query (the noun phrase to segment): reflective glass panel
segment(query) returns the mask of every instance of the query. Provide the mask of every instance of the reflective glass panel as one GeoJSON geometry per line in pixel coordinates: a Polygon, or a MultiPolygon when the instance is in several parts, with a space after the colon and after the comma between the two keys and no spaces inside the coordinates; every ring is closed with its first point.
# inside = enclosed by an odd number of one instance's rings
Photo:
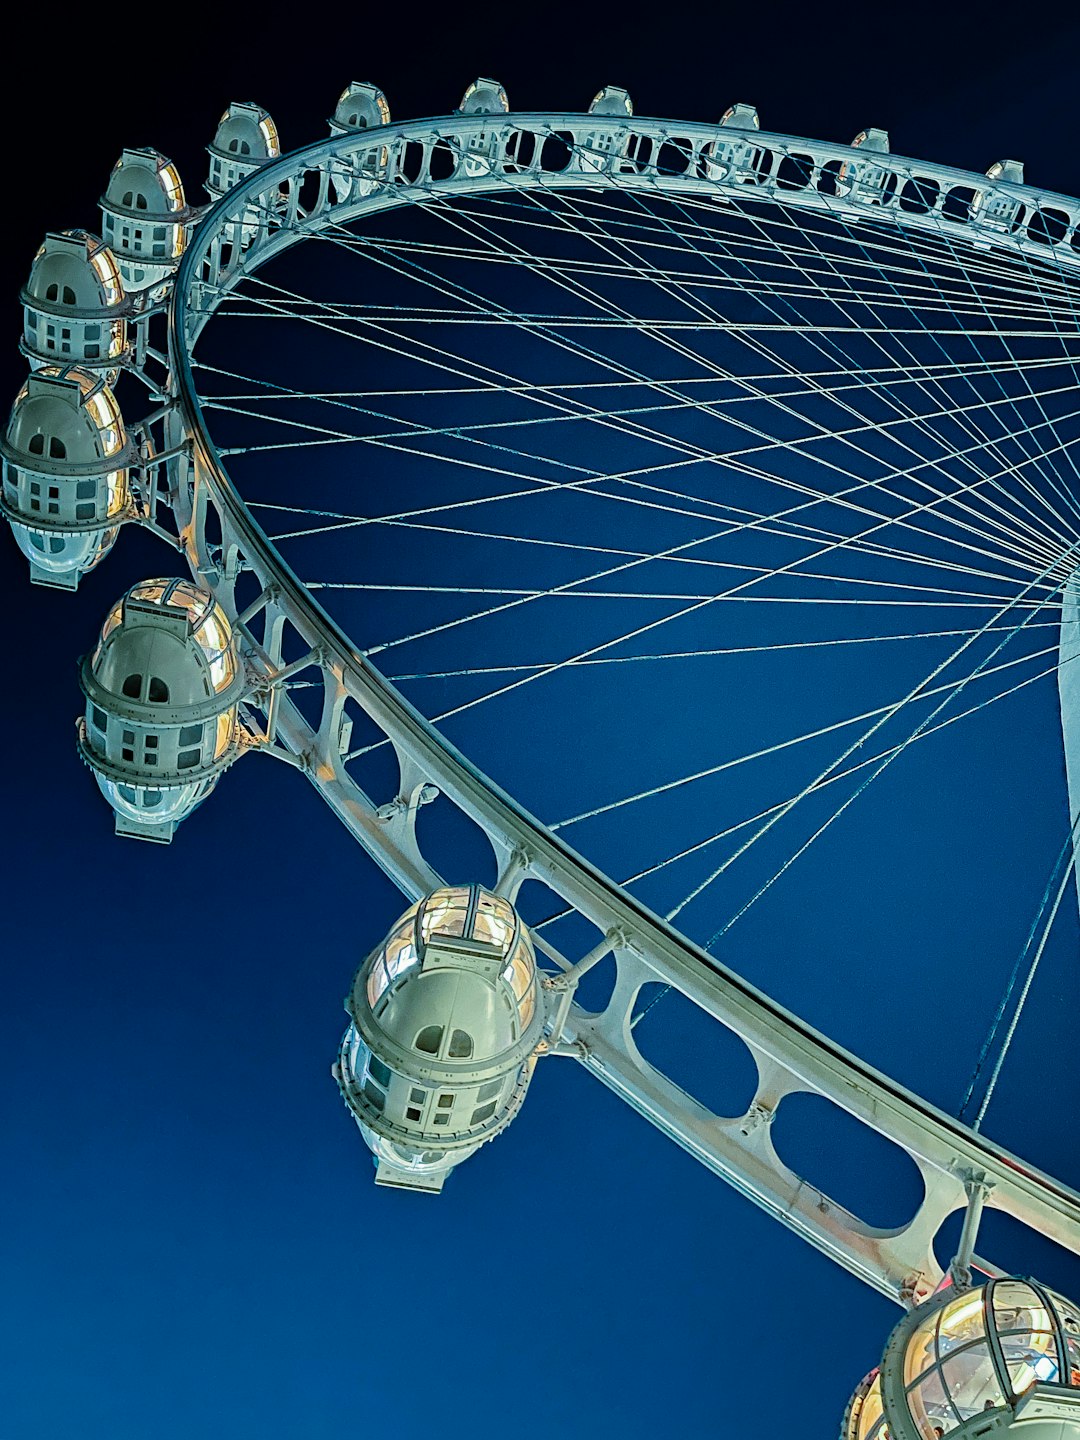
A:
{"type": "Polygon", "coordinates": [[[994,1369],[989,1349],[985,1344],[971,1346],[946,1360],[942,1367],[944,1386],[961,1419],[967,1419],[985,1409],[995,1409],[1005,1403],[994,1369]]]}
{"type": "Polygon", "coordinates": [[[470,891],[465,887],[444,889],[433,892],[424,905],[421,924],[423,939],[427,942],[435,933],[454,937],[464,936],[464,927],[470,891]]]}
{"type": "Polygon", "coordinates": [[[940,1370],[935,1369],[924,1375],[907,1395],[910,1413],[923,1440],[934,1440],[949,1433],[959,1423],[949,1404],[940,1370]]]}
{"type": "Polygon", "coordinates": [[[854,1427],[850,1435],[850,1440],[890,1440],[890,1431],[884,1419],[880,1390],[880,1376],[875,1376],[874,1380],[858,1408],[854,1427]]]}

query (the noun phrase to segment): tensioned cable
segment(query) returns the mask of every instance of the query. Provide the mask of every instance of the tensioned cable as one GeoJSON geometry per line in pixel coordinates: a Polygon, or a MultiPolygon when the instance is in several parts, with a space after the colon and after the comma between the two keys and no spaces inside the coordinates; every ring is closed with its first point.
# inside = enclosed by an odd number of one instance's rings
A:
{"type": "MultiPolygon", "coordinates": [[[[863,332],[870,335],[874,345],[886,358],[893,359],[883,344],[879,335],[870,328],[863,332]]],[[[918,427],[943,443],[943,437],[937,436],[936,427],[930,425],[922,418],[916,420],[912,417],[918,427]]],[[[983,432],[973,429],[972,425],[965,422],[962,427],[973,439],[978,434],[986,443],[988,448],[996,450],[996,445],[988,441],[983,432]]],[[[1060,524],[1064,525],[1064,518],[1046,500],[1039,492],[1033,492],[1043,505],[1047,508],[1060,524]]],[[[907,307],[913,318],[919,323],[923,333],[930,336],[931,330],[922,318],[909,303],[907,307]]],[[[854,236],[848,223],[845,219],[841,218],[840,223],[855,244],[865,251],[862,240],[854,236]]],[[[901,341],[901,347],[907,355],[910,361],[917,366],[919,362],[905,341],[901,341]]],[[[764,223],[760,217],[749,215],[747,217],[755,227],[764,235],[764,223]]],[[[854,325],[854,320],[839,302],[829,297],[832,304],[854,325]]],[[[800,309],[789,302],[787,306],[794,314],[797,321],[805,318],[800,309]]],[[[948,358],[940,337],[935,334],[933,337],[941,353],[948,358]]],[[[817,249],[823,260],[831,266],[833,265],[832,257],[826,257],[824,252],[819,245],[817,249]]],[[[919,388],[930,398],[924,382],[919,378],[916,382],[919,388]]],[[[852,294],[850,298],[856,303],[865,303],[860,294],[852,294]]],[[[724,245],[725,251],[733,260],[735,257],[731,255],[731,248],[725,238],[724,245]]],[[[880,321],[880,317],[876,315],[871,305],[867,304],[866,307],[875,318],[880,321]]],[[[814,341],[814,348],[819,349],[822,353],[826,353],[824,347],[814,341]]],[[[639,196],[633,195],[634,200],[640,207],[642,203],[639,196]]],[[[969,377],[968,386],[977,397],[969,377]]],[[[773,314],[777,313],[774,307],[770,305],[768,307],[773,314]]],[[[830,348],[835,348],[835,342],[829,340],[830,348]]],[[[673,202],[676,209],[680,208],[678,200],[673,202]]],[[[886,327],[879,325],[877,329],[885,331],[886,327]]],[[[890,396],[894,404],[899,404],[894,397],[890,396]]],[[[895,334],[900,332],[894,330],[886,333],[895,334]]],[[[910,407],[905,404],[903,408],[910,411],[910,407]]],[[[1058,540],[1064,539],[1062,535],[1057,535],[1058,540]]],[[[1022,475],[1017,476],[1024,483],[1022,475]]],[[[1009,498],[1015,502],[1015,497],[1009,496],[1009,498]]],[[[1016,518],[1010,517],[1014,524],[1016,518]]],[[[710,233],[715,239],[715,232],[710,233]]],[[[952,333],[965,333],[964,331],[952,333]]],[[[781,206],[782,211],[785,208],[781,206]]],[[[1025,488],[1033,488],[1029,486],[1025,488]]]]}
{"type": "MultiPolygon", "coordinates": [[[[760,520],[755,520],[757,521],[753,521],[752,526],[760,526],[760,520]]],[[[906,520],[905,522],[902,517],[899,523],[906,524],[906,520]]],[[[872,510],[867,513],[876,514],[878,512],[872,510]]],[[[819,494],[819,492],[815,492],[815,494],[819,494]]],[[[940,537],[936,537],[936,539],[940,539],[940,537]]],[[[860,508],[865,508],[864,506],[860,508]]]]}
{"type": "MultiPolygon", "coordinates": [[[[786,481],[767,471],[762,471],[754,467],[749,467],[741,464],[736,466],[748,474],[753,475],[758,478],[778,484],[783,485],[787,488],[795,488],[796,492],[809,492],[809,494],[814,494],[816,498],[824,498],[836,504],[844,504],[844,500],[842,500],[842,491],[840,497],[834,494],[829,496],[829,492],[815,491],[810,487],[799,487],[799,485],[793,485],[791,481],[786,481]]],[[[659,439],[664,444],[671,446],[670,438],[661,435],[659,436],[654,432],[647,432],[649,438],[659,439]]],[[[871,488],[877,482],[869,481],[865,481],[864,478],[858,478],[858,486],[853,488],[871,488]]],[[[933,464],[933,461],[927,461],[924,458],[919,467],[911,467],[905,471],[900,471],[899,474],[908,474],[918,468],[924,468],[928,464],[933,464]]],[[[471,464],[471,462],[464,461],[458,456],[451,456],[452,461],[456,464],[471,464]]],[[[459,372],[459,366],[454,366],[454,364],[446,364],[446,369],[450,369],[454,372],[459,372]]],[[[394,344],[386,343],[387,350],[396,350],[400,347],[394,344]]],[[[593,412],[593,418],[603,419],[602,413],[597,412],[593,412]]],[[[935,539],[940,540],[946,539],[935,532],[935,539]]],[[[425,346],[425,351],[430,351],[436,347],[425,346]]],[[[856,478],[853,472],[848,471],[844,474],[851,474],[851,478],[856,478]]],[[[714,458],[714,456],[702,455],[699,458],[714,458]]],[[[420,451],[419,454],[427,455],[430,453],[425,451],[420,451]]],[[[444,459],[446,456],[439,455],[434,458],[444,459]]],[[[952,543],[963,544],[953,538],[952,543]]],[[[327,328],[338,328],[333,325],[327,325],[327,328]]],[[[707,503],[707,501],[698,500],[698,503],[707,503]]],[[[877,483],[879,489],[880,487],[880,480],[877,483]]],[[[953,517],[948,517],[954,522],[953,517]]],[[[267,284],[263,280],[261,284],[267,284]]],[[[484,369],[490,369],[490,367],[484,367],[484,369]]],[[[549,484],[554,484],[554,482],[549,482],[549,484]]],[[[501,497],[493,497],[496,499],[501,497]]]]}
{"type": "MultiPolygon", "coordinates": [[[[548,825],[548,829],[557,832],[570,826],[621,809],[630,804],[656,797],[702,779],[710,778],[747,763],[751,762],[880,716],[890,717],[897,712],[897,702],[890,702],[877,707],[700,770],[656,785],[548,825]]],[[[947,681],[916,696],[921,701],[943,693],[950,693],[977,676],[975,671],[960,681],[947,681]]],[[[1055,644],[1041,650],[1028,653],[985,672],[991,675],[1055,651],[1055,644]]],[[[955,633],[976,639],[985,634],[996,633],[994,626],[955,633]]],[[[855,744],[857,749],[869,736],[864,736],[855,744]]],[[[899,705],[907,703],[908,696],[899,705]]]]}
{"type": "MultiPolygon", "coordinates": [[[[846,800],[779,868],[754,894],[746,903],[715,932],[705,948],[709,948],[731,928],[821,835],[926,728],[941,710],[974,679],[1024,625],[1029,615],[1002,639],[972,674],[964,679],[957,688],[944,697],[894,754],[884,759],[846,800]]],[[[817,782],[813,782],[747,841],[711,876],[668,914],[668,920],[674,919],[688,903],[698,895],[804,798],[817,782]]],[[[898,710],[916,697],[925,680],[887,714],[877,721],[850,747],[818,777],[819,781],[850,756],[898,710]]],[[[975,640],[967,639],[947,661],[934,669],[928,679],[932,679],[975,640]]],[[[1006,613],[1010,607],[1006,607],[997,618],[1006,613]]]]}
{"type": "Polygon", "coordinates": [[[958,1118],[962,1119],[973,1098],[978,1081],[1000,1028],[1024,961],[1034,945],[1041,921],[1051,903],[1051,894],[1063,863],[1066,868],[1052,906],[1051,913],[1036,949],[1012,1024],[992,1075],[991,1082],[972,1128],[978,1130],[985,1115],[1028,993],[1065,889],[1072,866],[1074,841],[1080,821],[1080,815],[1071,827],[1051,869],[1042,897],[1023,946],[1016,959],[990,1027],[985,1038],[958,1112],[958,1118]]]}
{"type": "MultiPolygon", "coordinates": [[[[581,287],[569,285],[565,278],[560,275],[556,268],[553,273],[552,267],[547,267],[544,271],[544,277],[548,279],[553,280],[571,290],[571,292],[588,299],[590,303],[597,304],[601,303],[593,291],[586,289],[583,291],[581,287]]],[[[448,223],[454,224],[458,228],[464,228],[459,226],[456,219],[451,219],[453,212],[447,207],[435,208],[432,213],[439,215],[442,218],[446,219],[448,223]]],[[[683,349],[679,347],[675,347],[686,359],[691,357],[700,362],[703,358],[695,352],[687,352],[683,349]]],[[[695,408],[703,408],[706,412],[715,416],[716,414],[711,405],[698,401],[695,408]]],[[[834,438],[839,438],[834,430],[828,430],[818,425],[817,422],[808,422],[813,424],[817,428],[822,429],[824,435],[834,438]]],[[[970,426],[966,427],[973,438],[979,438],[979,443],[977,448],[983,448],[985,444],[985,437],[976,437],[970,426]]],[[[523,264],[528,268],[535,268],[531,260],[527,255],[523,254],[521,258],[523,264]]],[[[782,364],[786,364],[782,357],[776,355],[774,351],[769,351],[770,356],[778,363],[782,364]]],[[[607,248],[606,243],[600,242],[594,234],[583,237],[595,241],[593,242],[602,244],[602,248],[607,248]]],[[[445,292],[447,292],[447,287],[441,276],[439,278],[438,287],[445,292]]],[[[920,452],[915,451],[912,447],[904,443],[903,448],[907,449],[912,455],[919,455],[920,452]]],[[[838,467],[830,464],[829,468],[839,469],[841,473],[853,474],[850,470],[846,470],[842,467],[838,467]]],[[[565,348],[570,348],[572,352],[576,352],[580,350],[581,346],[565,346],[565,342],[559,342],[563,343],[565,348]]],[[[807,423],[807,418],[799,413],[798,418],[803,424],[807,423]]],[[[595,359],[595,353],[588,349],[585,353],[595,359]]],[[[662,338],[651,332],[651,338],[655,339],[662,338]]],[[[985,523],[988,517],[980,515],[980,519],[985,523]]],[[[733,421],[729,415],[727,423],[738,423],[733,421]]],[[[861,419],[864,417],[859,416],[857,411],[850,411],[861,419]]],[[[760,395],[758,398],[772,399],[771,397],[760,395]]],[[[967,462],[969,468],[974,468],[969,459],[967,462]]],[[[751,427],[751,433],[758,433],[754,427],[751,427]]],[[[634,196],[635,200],[640,204],[640,197],[634,196]]],[[[581,234],[581,231],[575,229],[573,233],[581,234]]],[[[459,291],[463,288],[459,286],[453,287],[459,291]]],[[[467,294],[471,297],[474,292],[468,291],[467,294]]],[[[861,447],[855,446],[856,450],[861,452],[861,447]]],[[[624,318],[630,319],[628,311],[624,318]]],[[[719,321],[720,317],[715,317],[715,312],[713,312],[714,318],[719,321]]],[[[545,338],[552,338],[547,335],[545,329],[545,338]]],[[[530,326],[523,327],[529,329],[534,328],[530,326]]],[[[828,391],[823,393],[828,396],[828,391]]],[[[535,201],[535,197],[529,197],[535,201]]],[[[569,201],[564,202],[569,205],[569,201]]],[[[780,407],[785,409],[788,407],[780,407]]]]}
{"type": "MultiPolygon", "coordinates": [[[[630,886],[656,873],[769,816],[786,804],[786,800],[773,804],[745,819],[734,823],[627,877],[619,883],[624,887],[630,886]]],[[[1055,663],[1003,691],[933,725],[914,739],[916,743],[1015,694],[1040,680],[1057,674],[1059,666],[1055,663]]],[[[828,777],[819,788],[823,789],[842,780],[875,763],[907,742],[902,741],[828,777]]],[[[540,928],[575,912],[571,906],[531,927],[540,928]]]]}

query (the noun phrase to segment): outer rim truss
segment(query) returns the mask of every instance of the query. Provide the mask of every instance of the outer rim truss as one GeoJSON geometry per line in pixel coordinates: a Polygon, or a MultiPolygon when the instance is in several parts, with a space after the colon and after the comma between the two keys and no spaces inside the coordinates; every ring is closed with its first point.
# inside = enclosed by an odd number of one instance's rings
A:
{"type": "MultiPolygon", "coordinates": [[[[245,637],[250,664],[270,681],[282,666],[282,635],[287,629],[306,646],[323,679],[323,708],[319,727],[311,726],[283,692],[272,698],[275,731],[342,822],[410,900],[441,883],[417,844],[416,815],[426,786],[435,785],[484,830],[499,860],[501,891],[512,899],[525,878],[541,881],[607,936],[618,969],[614,994],[600,1015],[566,1004],[561,1044],[641,1114],[758,1205],[884,1294],[906,1305],[926,1297],[942,1277],[932,1242],[945,1218],[966,1203],[965,1184],[980,1177],[989,1188],[988,1202],[1080,1255],[1080,1194],[988,1141],[821,1035],[662,921],[532,817],[449,743],[370,666],[287,566],[243,504],[205,427],[188,354],[217,301],[265,260],[323,226],[431,197],[492,191],[511,178],[515,187],[629,186],[655,193],[735,194],[927,229],[1080,270],[1080,201],[952,169],[854,148],[719,126],[603,115],[455,115],[339,135],[268,164],[223,197],[200,224],[177,275],[169,319],[175,443],[190,446],[176,461],[172,490],[183,546],[193,573],[212,588],[245,637]],[[770,1121],[787,1094],[821,1094],[899,1146],[913,1159],[925,1183],[925,1199],[908,1225],[891,1231],[870,1227],[783,1165],[770,1140],[770,1121]],[[744,1040],[758,1067],[758,1089],[745,1116],[719,1118],[641,1057],[630,1030],[635,997],[650,980],[669,984],[744,1040]],[[357,703],[393,746],[399,765],[398,794],[383,805],[365,795],[344,767],[345,701],[357,703]],[[241,571],[254,572],[263,594],[238,617],[234,582],[241,571]],[[570,162],[556,173],[542,168],[543,141],[553,135],[570,148],[570,162]],[[959,190],[975,194],[963,221],[945,215],[947,197],[959,190]],[[808,178],[805,187],[790,188],[781,165],[796,158],[808,178]],[[900,206],[913,184],[930,201],[921,212],[900,206]],[[687,160],[679,175],[659,166],[672,149],[687,160]],[[1047,212],[1057,212],[1058,238],[1048,239],[1047,212]]],[[[564,971],[572,964],[537,937],[540,949],[564,971]]]]}

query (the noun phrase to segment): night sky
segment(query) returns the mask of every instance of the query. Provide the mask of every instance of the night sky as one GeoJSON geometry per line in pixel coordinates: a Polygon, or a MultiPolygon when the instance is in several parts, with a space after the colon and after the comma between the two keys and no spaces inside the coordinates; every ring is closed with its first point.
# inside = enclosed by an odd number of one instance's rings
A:
{"type": "MultiPolygon", "coordinates": [[[[0,1071],[3,1158],[0,1440],[253,1436],[287,1440],[360,1432],[391,1437],[716,1436],[832,1438],[851,1389],[876,1361],[899,1311],[735,1195],[569,1061],[545,1062],[513,1127],[452,1176],[439,1200],[375,1189],[368,1154],[329,1077],[351,974],[405,903],[297,773],[256,757],[236,767],[168,849],[114,839],[111,814],[75,753],[76,669],[110,603],[136,580],[172,567],[168,551],[128,526],[113,553],[73,596],[31,586],[10,535],[0,541],[11,654],[6,700],[5,1034],[0,1071]]],[[[3,95],[12,181],[7,225],[6,394],[22,382],[17,294],[44,231],[99,223],[96,201],[123,146],[153,145],[177,160],[191,200],[201,201],[206,145],[227,102],[255,98],[274,114],[286,149],[321,137],[338,94],[352,78],[382,85],[395,119],[447,112],[478,74],[501,80],[515,109],[583,109],[602,84],[625,85],[639,114],[714,120],[736,99],[758,105],[763,128],[845,142],[868,124],[888,128],[894,151],[981,171],[999,157],[1023,158],[1028,182],[1078,194],[1074,90],[1080,25],[967,24],[934,10],[811,9],[592,11],[465,11],[428,26],[408,12],[190,13],[146,46],[130,8],[94,34],[74,6],[56,21],[46,87],[32,109],[15,98],[30,52],[11,44],[3,95]],[[92,47],[112,38],[117,79],[104,89],[92,47]]],[[[954,1114],[1060,839],[1062,767],[1044,692],[1040,710],[1011,709],[975,740],[963,781],[972,804],[964,842],[901,780],[883,802],[898,865],[920,848],[938,879],[907,911],[851,875],[868,831],[846,831],[779,908],[724,958],[825,1031],[954,1114]],[[900,936],[935,935],[905,957],[900,936]]],[[[1077,920],[1071,891],[985,1124],[987,1134],[1073,1186],[1080,1185],[1077,920]]],[[[875,1223],[898,1223],[911,1211],[911,1177],[901,1158],[800,1098],[810,1129],[783,1134],[791,1164],[875,1223]]],[[[567,814],[574,774],[549,772],[542,746],[497,749],[494,724],[451,735],[548,820],[567,814]]],[[[691,1054],[695,1079],[717,1103],[746,1086],[740,1056],[708,1042],[672,996],[641,1029],[658,1060],[691,1054]]],[[[999,1263],[1080,1295],[1080,1260],[991,1213],[978,1248],[999,1263]]],[[[632,809],[617,841],[595,836],[596,853],[628,875],[643,853],[632,809]]],[[[533,724],[557,747],[566,714],[537,688],[533,724]]],[[[705,940],[713,927],[703,911],[687,929],[705,940]]],[[[403,633],[422,611],[384,621],[403,633]]]]}

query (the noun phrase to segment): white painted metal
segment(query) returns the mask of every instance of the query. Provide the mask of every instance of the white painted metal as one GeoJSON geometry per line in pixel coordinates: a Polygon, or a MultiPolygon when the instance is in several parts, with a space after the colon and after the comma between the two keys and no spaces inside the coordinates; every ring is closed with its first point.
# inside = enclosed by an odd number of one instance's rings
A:
{"type": "MultiPolygon", "coordinates": [[[[608,937],[618,970],[614,994],[601,1015],[566,1004],[566,982],[551,980],[553,1014],[566,1019],[559,1043],[633,1107],[738,1190],[857,1275],[903,1304],[926,1297],[942,1276],[931,1245],[945,1217],[966,1203],[966,1184],[986,1183],[989,1203],[1080,1254],[1080,1195],[993,1144],[832,1043],[734,974],[609,880],[513,801],[435,731],[362,657],[284,563],[241,501],[204,425],[188,352],[222,296],[267,259],[322,227],[423,199],[517,187],[620,186],[652,193],[749,196],[884,225],[896,221],[979,245],[995,245],[1073,270],[1080,268],[1080,201],[1013,183],[897,157],[867,143],[855,148],[735,128],[611,115],[457,115],[343,134],[287,156],[223,197],[198,229],[178,274],[170,317],[170,347],[177,407],[172,440],[190,445],[173,467],[173,500],[190,566],[236,617],[235,581],[242,571],[254,574],[263,592],[242,614],[250,664],[267,692],[268,736],[283,742],[341,820],[411,900],[440,883],[418,844],[415,819],[426,786],[436,786],[484,829],[500,861],[501,889],[511,900],[525,877],[540,880],[608,937]],[[910,1224],[889,1232],[868,1226],[783,1165],[771,1143],[769,1123],[787,1096],[801,1091],[823,1095],[905,1150],[922,1173],[926,1197],[910,1224]],[[631,1032],[631,1013],[639,988],[651,980],[670,985],[745,1041],[758,1067],[757,1093],[744,1116],[720,1118],[695,1101],[640,1055],[631,1032]],[[396,796],[367,796],[346,771],[341,736],[349,700],[359,706],[393,745],[401,772],[396,796]],[[285,633],[292,634],[322,677],[321,723],[313,728],[273,682],[281,669],[285,633]],[[547,141],[559,149],[561,170],[546,170],[547,141]],[[874,184],[869,186],[867,152],[873,148],[874,184]]],[[[1071,723],[1069,749],[1074,814],[1080,797],[1080,723],[1071,723]]],[[[1062,645],[1080,645],[1080,612],[1075,584],[1062,645]]],[[[1080,677],[1067,689],[1062,690],[1067,716],[1080,716],[1080,677]]],[[[566,972],[573,962],[538,940],[541,951],[566,972]]]]}

